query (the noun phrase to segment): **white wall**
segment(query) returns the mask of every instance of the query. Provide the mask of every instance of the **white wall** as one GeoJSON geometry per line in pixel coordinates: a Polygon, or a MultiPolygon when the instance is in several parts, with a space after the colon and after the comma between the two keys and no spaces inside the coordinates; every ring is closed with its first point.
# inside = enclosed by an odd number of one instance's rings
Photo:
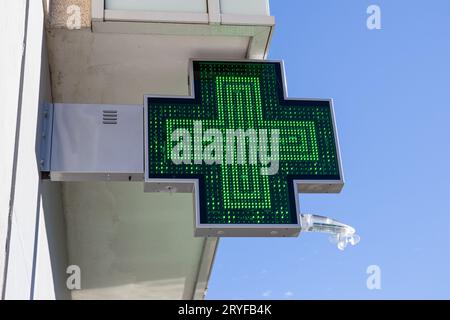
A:
{"type": "Polygon", "coordinates": [[[9,205],[11,190],[11,184],[13,168],[14,147],[15,141],[17,111],[21,65],[22,42],[24,30],[25,8],[25,1],[0,1],[0,41],[2,49],[0,51],[0,95],[2,98],[0,104],[0,197],[0,288],[3,288],[3,274],[5,258],[5,253],[4,246],[7,236],[9,205]]]}
{"type": "Polygon", "coordinates": [[[220,9],[223,14],[231,14],[254,15],[262,15],[269,16],[270,14],[269,5],[269,1],[267,0],[220,0],[220,9]]]}
{"type": "Polygon", "coordinates": [[[190,12],[207,12],[207,0],[188,0],[190,1],[182,0],[130,0],[126,1],[118,0],[105,0],[105,9],[120,10],[138,10],[161,11],[167,11],[190,12]]]}
{"type": "MultiPolygon", "coordinates": [[[[129,0],[125,1],[121,0],[105,0],[105,9],[110,10],[144,10],[161,12],[163,11],[186,12],[207,12],[208,10],[207,0],[137,0],[129,0]]],[[[269,5],[269,0],[217,0],[221,9],[221,13],[228,14],[259,15],[270,16],[269,5]]]]}
{"type": "Polygon", "coordinates": [[[26,1],[0,1],[0,31],[2,46],[0,53],[0,94],[3,102],[0,109],[0,150],[1,154],[0,171],[1,176],[0,199],[0,275],[3,279],[3,270],[8,270],[2,286],[6,299],[28,299],[32,298],[51,299],[58,297],[64,298],[66,294],[62,288],[65,253],[65,237],[59,185],[50,186],[40,181],[36,143],[36,136],[38,127],[39,107],[44,101],[51,101],[50,85],[43,29],[43,5],[41,1],[29,0],[29,6],[25,58],[22,89],[20,86],[21,63],[26,1]],[[12,222],[10,228],[10,236],[8,240],[8,216],[10,203],[12,207],[12,222]],[[19,90],[23,90],[21,108],[18,108],[19,90]],[[9,253],[6,261],[4,247],[9,242],[9,253]],[[50,237],[62,245],[58,247],[48,241],[50,237]],[[13,170],[13,162],[17,167],[13,170]]]}

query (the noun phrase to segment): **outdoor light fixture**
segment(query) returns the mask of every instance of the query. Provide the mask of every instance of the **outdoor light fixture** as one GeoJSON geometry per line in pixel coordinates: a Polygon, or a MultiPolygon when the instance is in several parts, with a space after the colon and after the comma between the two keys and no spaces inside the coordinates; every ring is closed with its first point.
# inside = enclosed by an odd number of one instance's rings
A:
{"type": "Polygon", "coordinates": [[[306,232],[317,232],[331,234],[331,238],[332,242],[337,244],[338,249],[343,251],[349,243],[354,246],[359,243],[360,239],[359,235],[356,234],[356,230],[352,227],[348,225],[342,223],[330,218],[322,216],[310,214],[301,214],[301,225],[302,223],[301,231],[306,232]]]}

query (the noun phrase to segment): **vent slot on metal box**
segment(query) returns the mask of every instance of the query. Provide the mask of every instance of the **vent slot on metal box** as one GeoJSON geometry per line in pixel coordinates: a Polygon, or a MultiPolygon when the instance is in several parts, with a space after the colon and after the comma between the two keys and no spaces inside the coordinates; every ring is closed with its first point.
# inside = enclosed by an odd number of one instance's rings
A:
{"type": "Polygon", "coordinates": [[[118,111],[116,110],[102,110],[102,123],[105,124],[117,124],[118,118],[118,111]]]}

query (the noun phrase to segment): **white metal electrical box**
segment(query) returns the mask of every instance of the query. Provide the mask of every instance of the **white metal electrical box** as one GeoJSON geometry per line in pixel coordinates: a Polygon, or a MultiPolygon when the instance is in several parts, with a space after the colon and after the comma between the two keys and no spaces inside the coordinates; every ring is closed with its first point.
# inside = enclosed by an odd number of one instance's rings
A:
{"type": "Polygon", "coordinates": [[[61,104],[55,103],[49,110],[51,121],[48,122],[47,134],[51,140],[46,143],[50,146],[48,153],[48,166],[50,174],[50,179],[56,181],[142,181],[144,168],[143,141],[143,107],[139,105],[107,105],[85,104],[61,104]]]}

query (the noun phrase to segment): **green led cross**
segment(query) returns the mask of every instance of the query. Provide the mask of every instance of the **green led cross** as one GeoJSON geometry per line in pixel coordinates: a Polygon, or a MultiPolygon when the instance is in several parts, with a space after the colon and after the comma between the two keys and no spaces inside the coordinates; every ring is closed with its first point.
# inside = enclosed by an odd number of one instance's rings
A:
{"type": "Polygon", "coordinates": [[[200,223],[213,225],[234,224],[286,225],[298,223],[295,201],[294,180],[300,180],[314,187],[325,181],[331,185],[342,183],[331,106],[329,100],[286,100],[284,96],[281,64],[273,62],[229,62],[193,61],[194,98],[147,98],[148,151],[147,178],[199,179],[200,185],[200,223]],[[236,137],[227,135],[228,132],[245,133],[240,145],[236,137]],[[182,155],[174,154],[174,148],[181,143],[185,147],[182,155]],[[188,133],[175,139],[173,135],[178,130],[188,133]],[[238,157],[239,151],[243,151],[245,161],[240,164],[238,157]],[[273,140],[278,135],[278,153],[273,140]],[[221,147],[208,154],[212,145],[221,147]],[[270,167],[277,170],[266,171],[270,167]]]}

